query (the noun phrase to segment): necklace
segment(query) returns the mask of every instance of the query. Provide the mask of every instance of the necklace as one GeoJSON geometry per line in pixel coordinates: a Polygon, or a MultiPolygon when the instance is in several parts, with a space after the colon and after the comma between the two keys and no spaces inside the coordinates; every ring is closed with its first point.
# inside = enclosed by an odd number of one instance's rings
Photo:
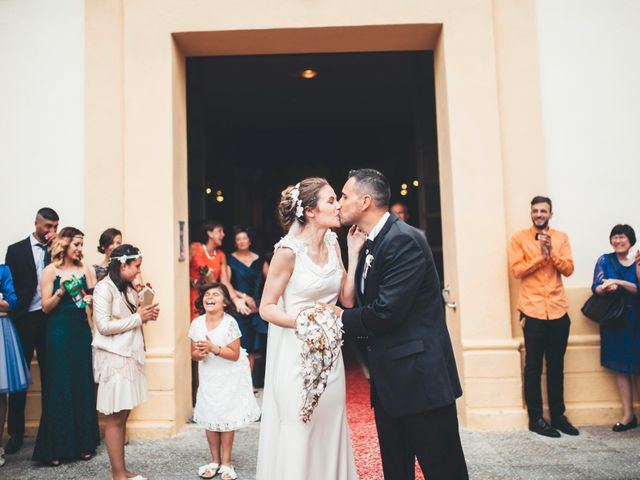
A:
{"type": "Polygon", "coordinates": [[[215,259],[217,254],[217,249],[214,248],[212,256],[211,253],[210,255],[207,249],[205,244],[202,244],[203,248],[208,259],[211,260],[215,259]]]}

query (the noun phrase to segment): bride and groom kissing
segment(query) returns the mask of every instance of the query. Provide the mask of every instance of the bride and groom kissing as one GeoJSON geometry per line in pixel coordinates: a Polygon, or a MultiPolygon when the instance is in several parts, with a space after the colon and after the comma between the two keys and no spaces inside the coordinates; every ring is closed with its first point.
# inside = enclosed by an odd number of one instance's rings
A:
{"type": "Polygon", "coordinates": [[[469,478],[460,440],[455,402],[462,393],[450,339],[445,322],[439,282],[432,255],[423,232],[408,225],[389,212],[390,188],[385,176],[372,168],[350,171],[339,198],[325,179],[314,177],[305,179],[283,191],[278,209],[279,220],[288,233],[276,246],[260,305],[260,315],[270,324],[257,471],[256,479],[349,480],[358,479],[346,418],[344,365],[340,355],[322,375],[322,386],[312,398],[317,402],[310,417],[300,418],[301,399],[310,394],[304,391],[306,371],[300,360],[305,342],[299,338],[299,318],[311,307],[321,305],[341,320],[345,335],[365,339],[371,386],[371,403],[374,410],[383,467],[380,477],[389,480],[414,479],[415,458],[427,479],[457,480],[469,478]],[[347,237],[348,265],[344,265],[334,228],[350,226],[347,237]]]}

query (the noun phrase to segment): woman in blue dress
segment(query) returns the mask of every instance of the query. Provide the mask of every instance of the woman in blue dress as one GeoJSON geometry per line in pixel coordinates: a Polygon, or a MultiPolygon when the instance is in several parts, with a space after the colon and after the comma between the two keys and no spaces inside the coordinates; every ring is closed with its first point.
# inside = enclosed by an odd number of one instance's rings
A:
{"type": "MultiPolygon", "coordinates": [[[[32,381],[17,333],[8,314],[17,304],[17,300],[9,267],[5,265],[0,265],[0,445],[2,442],[7,403],[7,393],[25,392],[32,381]]],[[[0,467],[5,464],[4,449],[0,446],[0,467]]]]}
{"type": "Polygon", "coordinates": [[[592,291],[601,296],[618,289],[624,289],[627,306],[625,324],[618,328],[600,327],[601,345],[601,365],[614,372],[623,410],[622,418],[613,427],[613,431],[619,432],[637,427],[638,422],[633,410],[633,380],[634,375],[640,393],[638,378],[640,374],[640,302],[637,267],[633,257],[630,253],[631,248],[636,242],[635,232],[630,226],[618,224],[610,232],[610,242],[613,248],[613,253],[602,255],[598,260],[595,267],[592,291]]]}
{"type": "Polygon", "coordinates": [[[255,360],[255,354],[263,352],[266,346],[266,340],[268,325],[258,314],[259,301],[261,296],[262,290],[269,266],[265,259],[252,251],[251,246],[252,242],[250,229],[246,227],[235,227],[234,232],[235,249],[229,257],[228,262],[231,272],[231,282],[238,295],[245,300],[252,313],[248,315],[235,314],[235,318],[239,325],[242,334],[241,345],[248,353],[250,366],[252,370],[255,360]]]}
{"type": "Polygon", "coordinates": [[[52,263],[45,268],[41,276],[42,309],[47,315],[46,345],[48,362],[45,371],[47,389],[43,398],[43,408],[33,456],[34,460],[56,466],[63,460],[78,459],[88,460],[92,457],[99,443],[99,434],[92,364],[92,337],[85,306],[91,304],[93,298],[86,293],[95,286],[95,270],[82,264],[83,233],[76,228],[67,227],[60,231],[52,247],[52,263]],[[82,289],[66,288],[65,281],[79,282],[82,289]]]}

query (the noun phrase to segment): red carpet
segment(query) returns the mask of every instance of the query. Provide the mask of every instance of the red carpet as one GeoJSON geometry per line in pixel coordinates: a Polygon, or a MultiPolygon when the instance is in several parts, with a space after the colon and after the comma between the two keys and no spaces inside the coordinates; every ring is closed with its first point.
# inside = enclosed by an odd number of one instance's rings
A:
{"type": "MultiPolygon", "coordinates": [[[[364,480],[379,480],[383,478],[378,441],[373,411],[370,407],[369,396],[369,383],[356,359],[354,354],[350,351],[350,346],[343,349],[346,372],[346,391],[347,413],[354,453],[359,479],[364,480]]],[[[421,472],[416,463],[416,480],[425,480],[421,472]]]]}

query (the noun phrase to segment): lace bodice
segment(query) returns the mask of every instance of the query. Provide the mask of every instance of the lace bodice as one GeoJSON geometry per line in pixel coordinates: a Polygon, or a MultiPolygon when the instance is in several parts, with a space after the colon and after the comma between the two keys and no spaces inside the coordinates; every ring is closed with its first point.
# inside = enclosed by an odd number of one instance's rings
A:
{"type": "Polygon", "coordinates": [[[341,285],[343,273],[336,250],[337,235],[329,230],[325,236],[325,243],[328,249],[328,260],[326,265],[321,266],[313,262],[307,252],[307,244],[297,238],[290,235],[285,236],[275,245],[275,249],[282,248],[289,248],[295,253],[296,257],[294,269],[288,284],[282,296],[283,306],[286,312],[294,316],[302,309],[318,303],[336,303],[341,285]]]}

